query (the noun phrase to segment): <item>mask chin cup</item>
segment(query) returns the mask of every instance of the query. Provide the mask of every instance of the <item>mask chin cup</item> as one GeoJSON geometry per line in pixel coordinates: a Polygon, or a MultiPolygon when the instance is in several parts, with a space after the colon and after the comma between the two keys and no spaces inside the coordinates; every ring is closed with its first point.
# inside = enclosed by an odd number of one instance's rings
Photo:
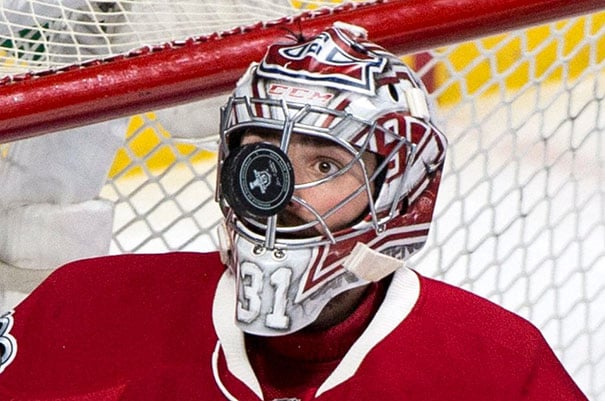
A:
{"type": "Polygon", "coordinates": [[[295,182],[293,167],[288,157],[279,147],[266,143],[252,143],[233,149],[223,163],[220,181],[222,195],[236,214],[242,216],[252,218],[264,218],[272,216],[283,210],[288,204],[293,195],[295,182]]]}

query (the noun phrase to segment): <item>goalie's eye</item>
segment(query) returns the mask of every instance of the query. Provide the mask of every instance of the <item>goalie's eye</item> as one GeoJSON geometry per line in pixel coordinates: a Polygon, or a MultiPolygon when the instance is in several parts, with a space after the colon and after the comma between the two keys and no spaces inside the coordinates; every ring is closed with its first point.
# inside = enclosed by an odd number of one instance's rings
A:
{"type": "Polygon", "coordinates": [[[319,173],[324,176],[329,176],[327,175],[335,174],[341,167],[340,165],[332,161],[326,160],[321,160],[316,163],[316,168],[319,173]]]}

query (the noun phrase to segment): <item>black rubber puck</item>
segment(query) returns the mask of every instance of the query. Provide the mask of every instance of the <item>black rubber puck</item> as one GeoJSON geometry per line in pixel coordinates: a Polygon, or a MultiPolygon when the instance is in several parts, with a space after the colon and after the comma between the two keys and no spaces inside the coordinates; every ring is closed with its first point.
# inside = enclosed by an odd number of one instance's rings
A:
{"type": "Polygon", "coordinates": [[[294,189],[294,174],[292,165],[287,156],[280,148],[270,144],[258,142],[233,149],[223,163],[220,181],[223,195],[236,214],[252,217],[266,217],[274,215],[285,208],[292,196],[294,189]]]}

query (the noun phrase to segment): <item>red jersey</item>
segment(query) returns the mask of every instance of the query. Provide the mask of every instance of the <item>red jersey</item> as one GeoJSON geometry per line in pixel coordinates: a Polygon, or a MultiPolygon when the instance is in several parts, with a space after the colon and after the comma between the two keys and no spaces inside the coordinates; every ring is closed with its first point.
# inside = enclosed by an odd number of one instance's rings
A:
{"type": "MultiPolygon", "coordinates": [[[[0,318],[0,399],[39,401],[129,401],[246,400],[273,399],[271,389],[280,387],[280,383],[261,383],[258,378],[280,377],[274,374],[256,375],[245,347],[252,343],[234,326],[235,287],[233,278],[220,262],[218,254],[175,253],[162,255],[122,255],[79,261],[58,269],[11,313],[0,318]]],[[[304,362],[305,369],[324,370],[322,379],[295,394],[282,394],[279,399],[336,401],[351,400],[465,400],[586,400],[557,359],[537,329],[521,318],[477,296],[402,268],[394,276],[372,319],[344,355],[333,361],[304,362]]],[[[281,377],[300,374],[296,361],[291,359],[290,365],[279,363],[281,377]]],[[[318,355],[335,344],[322,340],[321,332],[311,343],[318,355]]]]}

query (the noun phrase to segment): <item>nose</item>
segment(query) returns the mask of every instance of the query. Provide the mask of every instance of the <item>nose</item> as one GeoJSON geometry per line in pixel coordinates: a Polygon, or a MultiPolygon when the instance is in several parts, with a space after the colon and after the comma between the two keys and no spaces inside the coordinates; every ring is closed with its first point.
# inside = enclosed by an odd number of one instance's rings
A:
{"type": "Polygon", "coordinates": [[[288,203],[285,209],[287,212],[301,216],[307,208],[303,205],[313,203],[313,188],[300,188],[300,185],[309,182],[309,178],[304,169],[297,165],[294,157],[292,164],[294,172],[294,178],[295,186],[292,197],[288,203]]]}
{"type": "Polygon", "coordinates": [[[286,210],[291,213],[301,216],[306,215],[309,207],[319,200],[315,198],[323,196],[317,187],[312,186],[304,188],[300,188],[301,185],[310,183],[316,179],[309,170],[308,163],[309,165],[308,151],[295,140],[293,139],[288,149],[288,157],[290,160],[294,174],[295,187],[293,193],[292,198],[288,203],[286,210]]]}
{"type": "Polygon", "coordinates": [[[291,198],[286,207],[286,210],[290,212],[295,213],[301,210],[305,208],[301,203],[301,201],[307,203],[306,195],[307,191],[304,189],[295,189],[291,198]]]}
{"type": "MultiPolygon", "coordinates": [[[[312,188],[300,188],[301,185],[310,182],[311,178],[304,168],[295,161],[298,159],[289,155],[291,159],[294,172],[294,178],[295,186],[293,196],[306,202],[310,201],[310,193],[312,192],[312,188]]],[[[302,206],[300,203],[290,200],[288,207],[294,210],[300,209],[302,206]]]]}

